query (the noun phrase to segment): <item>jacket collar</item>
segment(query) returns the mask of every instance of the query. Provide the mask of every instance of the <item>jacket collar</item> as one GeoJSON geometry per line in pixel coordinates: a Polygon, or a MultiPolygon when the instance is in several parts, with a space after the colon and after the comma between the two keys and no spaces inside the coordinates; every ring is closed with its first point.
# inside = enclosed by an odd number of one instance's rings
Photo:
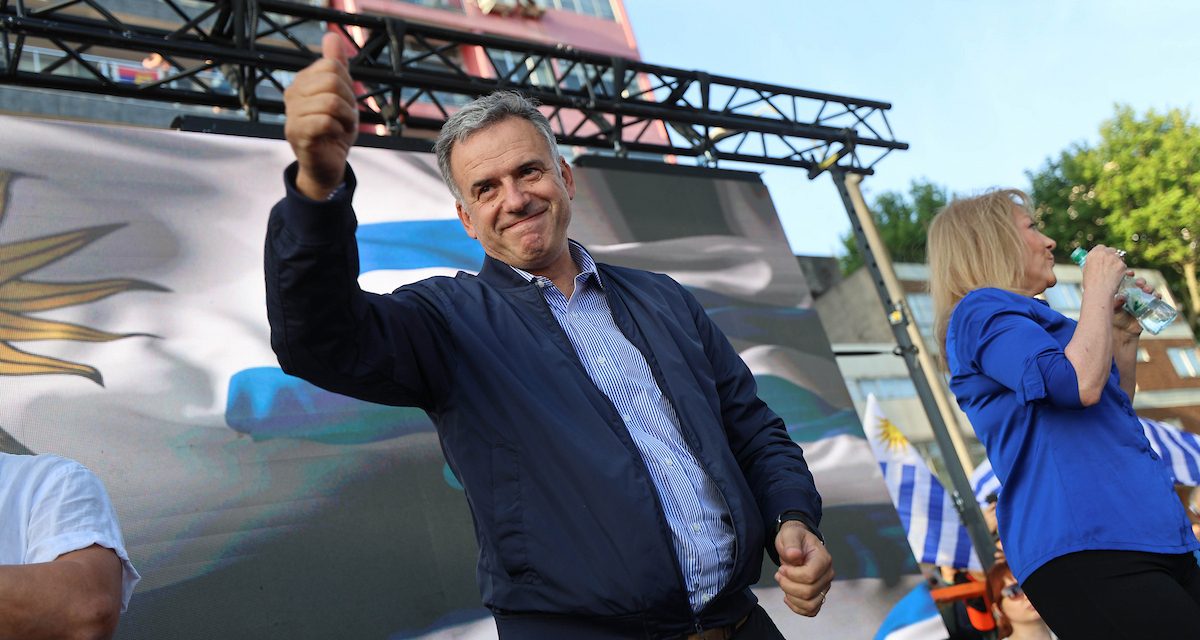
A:
{"type": "Polygon", "coordinates": [[[485,256],[484,262],[478,274],[479,278],[488,284],[500,288],[519,288],[532,287],[533,285],[518,274],[507,264],[490,256],[485,256]]]}
{"type": "MultiPolygon", "coordinates": [[[[484,262],[478,274],[479,278],[489,285],[501,288],[522,288],[532,286],[532,283],[526,280],[509,265],[486,254],[484,262]]],[[[569,239],[570,247],[573,257],[576,246],[584,252],[590,259],[590,255],[583,246],[569,239]]],[[[591,261],[592,269],[595,273],[596,282],[601,283],[603,289],[603,282],[600,278],[599,269],[599,264],[591,261]]]]}

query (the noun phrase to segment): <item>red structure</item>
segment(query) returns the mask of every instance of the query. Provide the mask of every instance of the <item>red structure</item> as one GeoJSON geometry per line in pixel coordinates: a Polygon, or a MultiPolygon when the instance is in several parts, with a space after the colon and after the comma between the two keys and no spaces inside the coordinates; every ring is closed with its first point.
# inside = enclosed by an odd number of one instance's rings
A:
{"type": "MultiPolygon", "coordinates": [[[[562,44],[599,54],[641,60],[622,0],[330,0],[330,8],[352,13],[366,13],[403,19],[455,30],[489,34],[551,45],[562,44]]],[[[472,65],[471,60],[475,52],[464,51],[464,60],[469,67],[487,76],[488,64],[472,65]]]]}
{"type": "MultiPolygon", "coordinates": [[[[329,8],[341,11],[391,17],[447,29],[509,38],[549,46],[563,46],[602,55],[641,61],[640,54],[622,0],[329,0],[329,8]]],[[[491,59],[481,46],[463,45],[458,47],[454,64],[473,76],[493,78],[507,75],[514,78],[528,77],[531,84],[552,87],[558,85],[570,88],[584,85],[583,69],[563,69],[553,60],[522,59],[515,54],[491,59]]],[[[434,106],[416,102],[409,109],[411,116],[432,116],[438,113],[434,106]]],[[[659,127],[640,136],[642,142],[665,142],[668,134],[659,127]]],[[[428,64],[435,66],[445,63],[432,56],[428,64]]],[[[644,79],[639,79],[644,89],[648,87],[644,79]]]]}

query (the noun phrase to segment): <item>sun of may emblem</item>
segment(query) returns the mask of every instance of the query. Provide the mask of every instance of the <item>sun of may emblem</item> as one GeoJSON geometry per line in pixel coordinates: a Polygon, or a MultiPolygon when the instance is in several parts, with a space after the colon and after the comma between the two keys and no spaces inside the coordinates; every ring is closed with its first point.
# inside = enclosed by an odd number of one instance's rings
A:
{"type": "MultiPolygon", "coordinates": [[[[13,376],[55,374],[80,375],[103,386],[102,374],[94,367],[25,351],[12,345],[19,342],[64,340],[69,341],[104,342],[141,334],[118,334],[69,323],[37,318],[30,314],[90,303],[123,292],[133,290],[168,291],[150,282],[121,278],[70,282],[50,282],[25,277],[41,268],[71,255],[100,238],[124,226],[120,223],[85,228],[9,243],[0,243],[0,374],[13,376]]],[[[0,169],[0,224],[4,222],[13,174],[0,169]]]]}
{"type": "Polygon", "coordinates": [[[879,442],[890,452],[901,452],[905,450],[909,447],[909,443],[904,435],[896,425],[886,418],[880,418],[879,423],[879,442]]]}

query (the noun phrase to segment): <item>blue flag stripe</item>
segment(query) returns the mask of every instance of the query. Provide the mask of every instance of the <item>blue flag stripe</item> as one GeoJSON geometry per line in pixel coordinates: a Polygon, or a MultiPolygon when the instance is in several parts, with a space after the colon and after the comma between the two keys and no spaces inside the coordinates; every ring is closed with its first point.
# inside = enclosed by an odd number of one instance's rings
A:
{"type": "Polygon", "coordinates": [[[930,482],[927,504],[928,522],[928,527],[926,531],[924,548],[922,558],[924,562],[935,562],[938,554],[939,545],[941,541],[943,525],[943,505],[944,491],[939,484],[930,482]]]}
{"type": "Polygon", "coordinates": [[[915,492],[915,485],[914,481],[915,469],[909,466],[902,466],[902,479],[900,491],[901,513],[905,515],[902,516],[902,521],[907,531],[911,526],[915,492]]]}
{"type": "Polygon", "coordinates": [[[965,526],[959,526],[957,529],[957,537],[954,558],[956,567],[965,567],[969,565],[973,549],[973,546],[965,526]]]}

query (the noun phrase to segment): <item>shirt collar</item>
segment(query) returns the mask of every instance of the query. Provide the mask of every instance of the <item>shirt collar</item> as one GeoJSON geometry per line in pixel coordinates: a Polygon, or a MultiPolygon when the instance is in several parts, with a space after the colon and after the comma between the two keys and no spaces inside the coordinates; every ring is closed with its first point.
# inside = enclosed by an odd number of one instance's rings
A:
{"type": "MultiPolygon", "coordinates": [[[[603,284],[601,280],[594,260],[588,251],[576,241],[568,239],[568,246],[572,259],[580,270],[580,275],[584,276],[583,281],[592,280],[603,289],[603,284]]],[[[541,287],[551,281],[543,276],[538,276],[516,267],[509,265],[511,269],[527,281],[536,283],[541,287]]]]}

